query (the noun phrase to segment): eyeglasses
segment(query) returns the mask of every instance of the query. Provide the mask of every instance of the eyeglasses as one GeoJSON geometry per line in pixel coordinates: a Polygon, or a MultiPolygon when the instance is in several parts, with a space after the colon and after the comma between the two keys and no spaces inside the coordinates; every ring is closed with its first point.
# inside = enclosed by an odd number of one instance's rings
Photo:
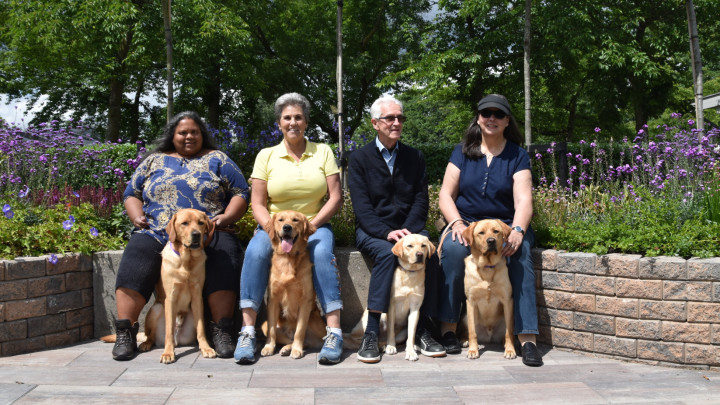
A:
{"type": "Polygon", "coordinates": [[[393,124],[396,120],[401,124],[405,122],[407,118],[407,117],[403,115],[398,115],[400,116],[388,116],[380,117],[377,119],[383,120],[387,123],[389,124],[393,124]]]}
{"type": "Polygon", "coordinates": [[[494,115],[496,119],[501,119],[506,118],[507,114],[500,110],[496,110],[482,109],[484,110],[480,110],[480,115],[484,118],[489,118],[494,115]]]}

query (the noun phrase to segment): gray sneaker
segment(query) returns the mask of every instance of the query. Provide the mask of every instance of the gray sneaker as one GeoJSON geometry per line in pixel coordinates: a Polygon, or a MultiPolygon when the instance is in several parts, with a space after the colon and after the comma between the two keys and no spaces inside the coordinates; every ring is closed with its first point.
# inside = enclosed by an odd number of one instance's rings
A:
{"type": "Polygon", "coordinates": [[[251,337],[247,332],[240,332],[238,340],[234,354],[234,358],[237,364],[250,364],[254,363],[255,359],[255,345],[256,341],[255,337],[251,337]]]}

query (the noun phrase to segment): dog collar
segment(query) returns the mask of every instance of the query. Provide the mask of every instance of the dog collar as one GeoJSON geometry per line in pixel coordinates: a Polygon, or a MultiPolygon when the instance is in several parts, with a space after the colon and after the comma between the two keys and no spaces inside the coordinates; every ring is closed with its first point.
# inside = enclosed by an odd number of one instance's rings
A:
{"type": "Polygon", "coordinates": [[[168,244],[173,252],[179,256],[180,256],[180,252],[174,249],[174,247],[172,243],[173,242],[168,242],[168,244]]]}
{"type": "Polygon", "coordinates": [[[496,266],[497,265],[493,265],[491,266],[487,265],[483,267],[486,268],[495,268],[496,266]]]}

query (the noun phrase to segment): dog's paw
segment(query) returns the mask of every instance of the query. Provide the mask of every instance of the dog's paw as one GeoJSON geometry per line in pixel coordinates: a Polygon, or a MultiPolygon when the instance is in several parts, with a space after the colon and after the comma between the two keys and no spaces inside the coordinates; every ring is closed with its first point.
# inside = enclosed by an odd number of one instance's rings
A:
{"type": "Polygon", "coordinates": [[[470,359],[475,359],[479,358],[479,350],[477,349],[469,349],[467,352],[467,357],[470,359]]]}
{"type": "Polygon", "coordinates": [[[175,362],[175,354],[172,352],[164,352],[161,356],[160,362],[164,364],[169,364],[175,362]]]}
{"type": "Polygon", "coordinates": [[[517,357],[514,349],[510,350],[506,349],[504,353],[504,357],[507,359],[513,359],[517,357]]]}
{"type": "Polygon", "coordinates": [[[206,348],[208,349],[201,349],[202,356],[205,358],[216,358],[217,355],[215,350],[211,348],[206,348]]]}
{"type": "Polygon", "coordinates": [[[393,345],[389,345],[389,344],[385,347],[384,351],[386,354],[393,355],[397,353],[397,348],[393,345]]]}
{"type": "Polygon", "coordinates": [[[153,343],[151,342],[146,342],[148,341],[144,342],[138,346],[138,350],[141,352],[146,352],[151,350],[153,346],[153,343]]]}
{"type": "Polygon", "coordinates": [[[416,361],[420,358],[414,350],[406,350],[405,360],[412,361],[416,361]]]}
{"type": "Polygon", "coordinates": [[[287,356],[291,354],[292,349],[292,345],[290,344],[284,346],[280,349],[279,354],[282,356],[287,356]]]}
{"type": "Polygon", "coordinates": [[[266,344],[261,351],[261,356],[265,357],[266,356],[270,356],[274,354],[275,347],[272,345],[268,345],[266,344]]]}
{"type": "Polygon", "coordinates": [[[290,354],[290,357],[294,359],[299,359],[303,357],[303,353],[304,354],[302,349],[299,349],[293,348],[290,354]]]}
{"type": "Polygon", "coordinates": [[[466,340],[462,342],[462,347],[465,348],[469,347],[469,341],[466,340]]]}

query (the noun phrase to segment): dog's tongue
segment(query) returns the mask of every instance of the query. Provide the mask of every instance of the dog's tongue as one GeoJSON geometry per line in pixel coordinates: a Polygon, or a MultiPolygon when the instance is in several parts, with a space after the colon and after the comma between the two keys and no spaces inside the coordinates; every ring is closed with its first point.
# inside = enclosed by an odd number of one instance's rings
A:
{"type": "Polygon", "coordinates": [[[281,242],[281,246],[284,252],[289,254],[293,246],[293,239],[291,238],[283,238],[281,242]]]}

